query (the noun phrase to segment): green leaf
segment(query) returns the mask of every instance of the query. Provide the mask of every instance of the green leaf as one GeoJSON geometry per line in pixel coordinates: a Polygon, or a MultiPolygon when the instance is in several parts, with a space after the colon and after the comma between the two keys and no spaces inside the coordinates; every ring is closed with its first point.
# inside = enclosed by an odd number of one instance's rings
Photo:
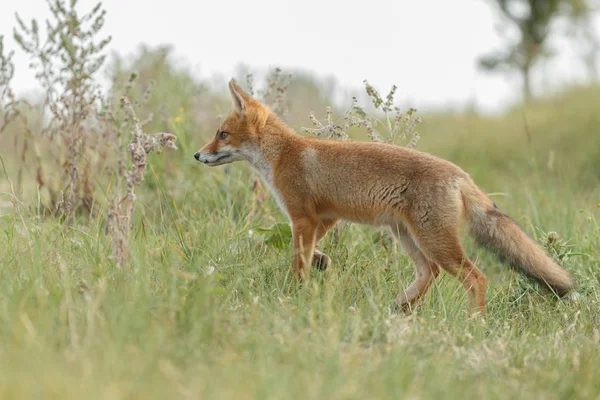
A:
{"type": "Polygon", "coordinates": [[[286,223],[277,223],[268,228],[257,228],[257,231],[265,234],[264,243],[271,246],[278,248],[283,248],[288,247],[292,239],[292,233],[290,225],[286,223]]]}

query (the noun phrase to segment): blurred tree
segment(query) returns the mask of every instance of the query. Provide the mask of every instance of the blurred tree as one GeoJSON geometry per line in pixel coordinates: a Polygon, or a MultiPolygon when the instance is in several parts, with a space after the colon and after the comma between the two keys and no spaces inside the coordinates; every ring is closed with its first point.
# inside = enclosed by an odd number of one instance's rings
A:
{"type": "Polygon", "coordinates": [[[600,54],[600,42],[597,37],[594,22],[595,13],[593,11],[597,10],[600,2],[596,1],[594,2],[582,0],[576,1],[572,0],[573,3],[579,3],[578,7],[574,9],[574,11],[570,16],[565,31],[566,35],[572,38],[577,45],[581,57],[589,74],[591,80],[596,81],[599,77],[598,55],[600,54]]]}
{"type": "Polygon", "coordinates": [[[548,44],[548,39],[551,33],[559,27],[554,24],[561,22],[572,28],[571,32],[581,44],[585,41],[585,49],[584,59],[589,68],[596,68],[595,59],[597,46],[597,40],[592,28],[590,17],[597,7],[594,0],[488,0],[495,6],[501,16],[503,22],[502,27],[511,26],[517,28],[519,35],[516,40],[511,40],[506,49],[493,52],[480,58],[479,65],[482,69],[490,71],[509,69],[517,70],[522,76],[522,87],[524,99],[529,101],[532,97],[531,80],[531,73],[534,66],[540,59],[549,57],[551,53],[548,44]]]}

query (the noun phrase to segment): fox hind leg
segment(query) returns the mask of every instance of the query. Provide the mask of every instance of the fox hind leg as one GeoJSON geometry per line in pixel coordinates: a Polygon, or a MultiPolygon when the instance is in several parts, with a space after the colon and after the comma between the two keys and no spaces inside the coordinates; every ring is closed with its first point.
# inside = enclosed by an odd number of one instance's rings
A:
{"type": "Polygon", "coordinates": [[[418,247],[413,239],[408,232],[401,227],[396,227],[392,230],[399,241],[404,250],[414,262],[416,278],[405,290],[396,297],[396,302],[397,306],[405,310],[409,310],[413,304],[414,304],[424,296],[432,284],[435,280],[439,273],[439,267],[433,262],[427,259],[418,247]]]}
{"type": "Polygon", "coordinates": [[[459,240],[458,232],[454,230],[446,230],[437,232],[436,236],[425,235],[417,236],[418,244],[426,256],[451,275],[457,277],[468,293],[472,310],[483,313],[485,312],[485,294],[487,285],[487,281],[483,273],[467,258],[459,240]]]}
{"type": "MultiPolygon", "coordinates": [[[[321,271],[325,271],[331,263],[330,257],[326,254],[316,249],[315,248],[312,264],[315,268],[321,271]]],[[[321,220],[317,228],[316,239],[315,241],[317,245],[330,229],[331,229],[337,224],[339,220],[335,219],[325,219],[321,220]]]]}
{"type": "Polygon", "coordinates": [[[318,270],[321,271],[325,271],[331,264],[331,258],[326,254],[320,251],[315,249],[313,257],[312,265],[318,270]]]}

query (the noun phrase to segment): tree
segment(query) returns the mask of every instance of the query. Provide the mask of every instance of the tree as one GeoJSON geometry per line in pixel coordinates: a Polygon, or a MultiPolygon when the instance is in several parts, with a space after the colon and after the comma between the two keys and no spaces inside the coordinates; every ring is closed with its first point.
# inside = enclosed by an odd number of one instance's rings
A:
{"type": "Polygon", "coordinates": [[[577,46],[581,58],[587,70],[589,77],[592,81],[596,81],[599,77],[598,56],[600,53],[600,42],[596,35],[594,23],[594,13],[590,11],[597,10],[600,2],[596,1],[593,5],[589,0],[586,2],[582,0],[576,3],[577,8],[574,9],[565,32],[577,46]]]}
{"type": "MultiPolygon", "coordinates": [[[[531,78],[532,69],[538,61],[551,55],[551,50],[548,45],[548,39],[553,32],[557,30],[556,24],[561,21],[571,26],[577,26],[587,19],[595,8],[591,0],[489,0],[498,10],[505,27],[509,25],[518,29],[518,39],[510,41],[506,49],[500,50],[484,56],[479,59],[479,65],[482,69],[490,71],[508,69],[517,70],[522,78],[522,88],[523,96],[526,101],[532,99],[531,78]]],[[[595,43],[596,38],[588,29],[586,39],[591,43],[595,43]]]]}

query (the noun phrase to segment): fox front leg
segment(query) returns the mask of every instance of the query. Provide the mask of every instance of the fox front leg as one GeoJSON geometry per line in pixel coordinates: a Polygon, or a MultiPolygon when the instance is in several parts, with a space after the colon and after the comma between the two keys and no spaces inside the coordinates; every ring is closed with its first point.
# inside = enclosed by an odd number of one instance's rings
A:
{"type": "Polygon", "coordinates": [[[315,246],[317,229],[317,224],[309,218],[300,218],[292,220],[293,243],[294,251],[292,268],[294,276],[301,281],[309,279],[312,261],[315,250],[315,246]]]}

